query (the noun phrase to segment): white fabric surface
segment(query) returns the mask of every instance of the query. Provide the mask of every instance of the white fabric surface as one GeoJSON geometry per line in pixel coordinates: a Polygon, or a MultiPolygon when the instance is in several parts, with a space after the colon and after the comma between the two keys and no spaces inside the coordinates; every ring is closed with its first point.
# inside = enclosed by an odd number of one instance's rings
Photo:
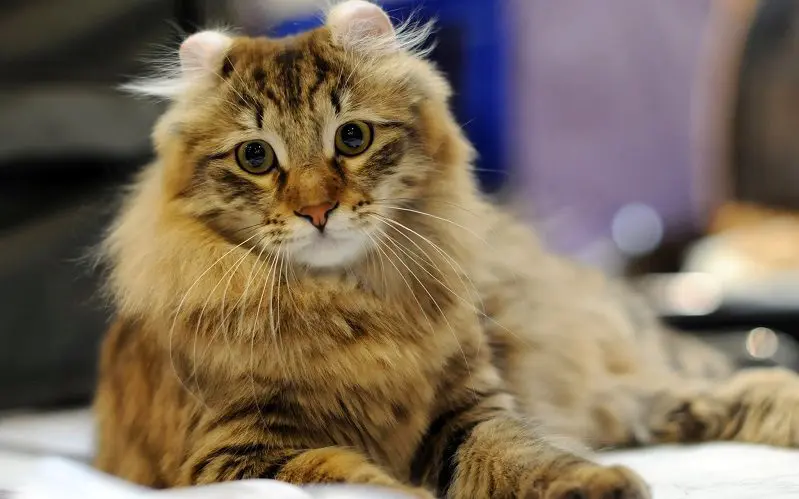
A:
{"type": "Polygon", "coordinates": [[[599,461],[610,464],[624,464],[640,473],[652,487],[655,499],[799,499],[799,451],[733,443],[713,443],[698,446],[662,447],[611,453],[600,456],[599,461]]]}
{"type": "MultiPolygon", "coordinates": [[[[51,414],[0,416],[0,489],[18,490],[28,483],[27,494],[16,499],[94,499],[124,499],[144,496],[164,499],[259,498],[303,499],[316,498],[334,499],[389,498],[370,491],[331,489],[299,489],[275,482],[229,484],[223,487],[162,492],[155,493],[120,485],[116,480],[110,480],[74,463],[81,459],[88,460],[92,447],[92,419],[88,409],[51,414]],[[72,462],[42,459],[47,454],[72,456],[72,462]]],[[[610,464],[624,464],[638,471],[651,484],[655,499],[799,499],[799,450],[788,450],[739,444],[715,443],[690,447],[664,447],[602,454],[598,460],[610,464]]]]}

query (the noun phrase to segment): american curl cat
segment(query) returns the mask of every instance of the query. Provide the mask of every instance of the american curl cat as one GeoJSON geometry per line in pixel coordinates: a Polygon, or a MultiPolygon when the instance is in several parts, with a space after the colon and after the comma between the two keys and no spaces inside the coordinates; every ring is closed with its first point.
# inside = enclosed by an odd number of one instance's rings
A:
{"type": "Polygon", "coordinates": [[[362,0],[349,0],[332,8],[323,27],[284,39],[233,37],[218,31],[197,32],[182,43],[175,72],[133,88],[172,101],[153,133],[157,159],[138,176],[103,246],[116,318],[104,342],[95,408],[99,424],[98,468],[142,485],[162,488],[250,478],[274,478],[293,483],[347,483],[386,487],[426,498],[646,499],[649,489],[635,473],[623,467],[604,467],[566,443],[567,439],[591,448],[724,439],[794,446],[799,438],[799,384],[794,374],[779,370],[734,372],[725,358],[696,340],[665,329],[635,296],[613,281],[544,251],[528,228],[488,202],[477,190],[472,167],[473,151],[448,109],[449,85],[416,48],[428,29],[393,25],[380,7],[362,0]]]}

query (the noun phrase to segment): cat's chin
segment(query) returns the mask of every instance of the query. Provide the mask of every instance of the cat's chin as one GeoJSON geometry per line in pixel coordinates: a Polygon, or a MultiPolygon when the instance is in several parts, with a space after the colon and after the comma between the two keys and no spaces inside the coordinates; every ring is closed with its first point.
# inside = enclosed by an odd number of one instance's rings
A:
{"type": "Polygon", "coordinates": [[[294,261],[314,268],[334,268],[350,265],[363,255],[369,241],[365,236],[357,233],[343,235],[314,234],[288,248],[289,253],[294,261]]]}

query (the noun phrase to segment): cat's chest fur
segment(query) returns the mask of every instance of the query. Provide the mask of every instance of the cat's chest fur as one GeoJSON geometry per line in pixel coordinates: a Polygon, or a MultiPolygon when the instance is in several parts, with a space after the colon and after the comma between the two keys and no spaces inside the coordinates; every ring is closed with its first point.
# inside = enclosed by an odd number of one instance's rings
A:
{"type": "Polygon", "coordinates": [[[373,461],[391,469],[400,476],[408,472],[410,463],[429,422],[435,404],[436,386],[429,379],[415,378],[402,380],[394,375],[390,380],[376,372],[370,379],[358,384],[338,386],[334,383],[327,386],[319,384],[300,390],[283,392],[283,398],[299,401],[298,406],[304,407],[304,413],[298,414],[297,423],[315,442],[325,442],[329,445],[355,448],[364,451],[373,461]]]}
{"type": "Polygon", "coordinates": [[[441,385],[452,358],[462,359],[464,347],[468,350],[478,343],[480,336],[475,313],[458,303],[434,312],[416,303],[403,309],[400,302],[375,295],[354,281],[313,282],[313,287],[276,288],[281,305],[261,310],[256,335],[236,335],[246,340],[231,350],[229,344],[217,345],[220,372],[232,373],[233,383],[222,383],[222,401],[229,390],[244,398],[252,393],[253,379],[263,397],[274,401],[300,433],[308,438],[307,444],[358,448],[399,476],[408,473],[413,454],[429,424],[436,414],[441,385]]]}
{"type": "Polygon", "coordinates": [[[428,425],[435,415],[441,380],[447,376],[446,367],[451,358],[462,358],[461,346],[475,343],[469,334],[476,330],[463,319],[474,315],[451,309],[449,318],[399,312],[395,304],[383,300],[357,299],[358,290],[350,290],[349,299],[316,303],[314,313],[295,318],[296,335],[291,342],[283,341],[283,351],[275,352],[261,364],[261,373],[282,389],[280,396],[302,411],[296,421],[317,441],[361,449],[375,461],[401,474],[407,473],[413,454],[428,425]]]}
{"type": "Polygon", "coordinates": [[[285,362],[270,371],[269,379],[261,379],[262,387],[273,393],[277,391],[276,398],[290,410],[294,425],[315,445],[344,446],[361,450],[377,463],[391,469],[399,476],[407,473],[414,453],[435,411],[439,379],[443,376],[444,361],[431,342],[397,342],[365,336],[335,348],[315,349],[294,356],[290,364],[285,362]]]}

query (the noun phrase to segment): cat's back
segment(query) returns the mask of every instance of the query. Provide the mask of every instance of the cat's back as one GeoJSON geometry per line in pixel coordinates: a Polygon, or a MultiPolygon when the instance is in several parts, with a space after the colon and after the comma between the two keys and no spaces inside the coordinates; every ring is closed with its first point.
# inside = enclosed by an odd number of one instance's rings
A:
{"type": "Polygon", "coordinates": [[[642,299],[622,283],[607,277],[601,272],[555,254],[546,249],[529,227],[498,207],[486,204],[482,209],[481,241],[474,243],[479,247],[472,276],[480,294],[485,330],[493,349],[495,361],[523,411],[555,426],[560,432],[587,441],[603,430],[595,429],[598,421],[592,408],[597,400],[614,393],[619,381],[625,378],[649,380],[667,372],[668,366],[662,348],[663,335],[661,327],[642,299]]]}

